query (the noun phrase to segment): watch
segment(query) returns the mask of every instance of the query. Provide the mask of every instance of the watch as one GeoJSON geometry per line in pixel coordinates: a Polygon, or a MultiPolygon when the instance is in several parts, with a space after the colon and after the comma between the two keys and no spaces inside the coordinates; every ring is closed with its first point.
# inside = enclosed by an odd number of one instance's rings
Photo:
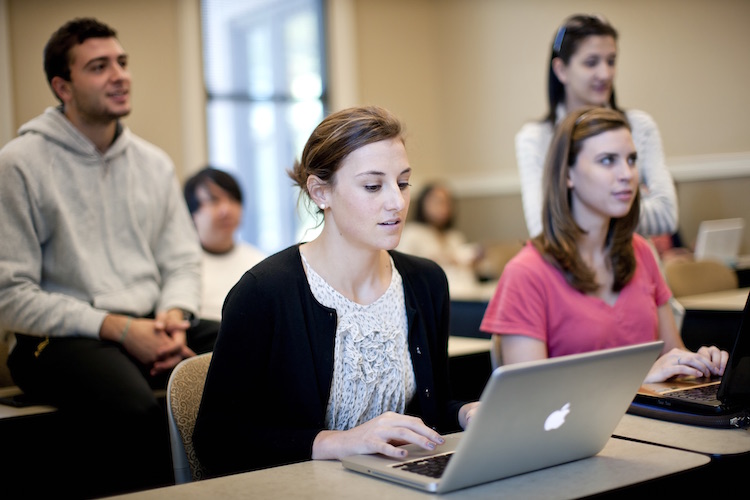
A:
{"type": "Polygon", "coordinates": [[[183,317],[183,319],[188,321],[190,322],[190,326],[191,328],[197,326],[198,322],[200,321],[198,317],[188,310],[182,309],[183,317]]]}

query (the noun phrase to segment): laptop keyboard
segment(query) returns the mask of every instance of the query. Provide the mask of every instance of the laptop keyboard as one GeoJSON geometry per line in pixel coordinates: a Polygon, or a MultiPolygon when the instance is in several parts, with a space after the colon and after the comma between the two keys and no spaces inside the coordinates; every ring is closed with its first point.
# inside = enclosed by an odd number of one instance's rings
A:
{"type": "Polygon", "coordinates": [[[394,467],[405,471],[415,473],[433,478],[440,478],[442,475],[453,453],[449,453],[445,454],[437,455],[426,458],[423,458],[400,464],[394,467]]]}
{"type": "Polygon", "coordinates": [[[706,402],[716,401],[717,399],[718,384],[713,385],[703,386],[684,390],[671,394],[672,397],[676,396],[682,399],[686,399],[691,401],[706,402]]]}

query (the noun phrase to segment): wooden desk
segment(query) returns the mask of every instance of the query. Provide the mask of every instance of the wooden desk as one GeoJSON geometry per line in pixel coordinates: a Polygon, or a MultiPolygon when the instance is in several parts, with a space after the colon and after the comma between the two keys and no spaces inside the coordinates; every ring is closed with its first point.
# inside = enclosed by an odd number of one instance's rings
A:
{"type": "Polygon", "coordinates": [[[750,454],[750,430],[744,429],[721,429],[688,425],[670,422],[644,417],[626,414],[614,431],[612,435],[691,451],[716,457],[743,454],[750,454]]]}
{"type": "Polygon", "coordinates": [[[356,498],[362,500],[461,498],[466,499],[521,499],[536,498],[559,499],[577,498],[606,492],[704,466],[709,463],[709,459],[703,455],[631,441],[612,438],[597,456],[485,484],[443,495],[436,496],[346,470],[338,461],[312,461],[192,483],[140,492],[113,498],[134,499],[197,499],[212,498],[227,499],[252,497],[257,498],[323,499],[328,500],[356,498]]]}
{"type": "Polygon", "coordinates": [[[491,347],[491,340],[478,338],[457,336],[449,336],[448,353],[450,357],[462,356],[475,354],[488,353],[491,347]]]}
{"type": "MultiPolygon", "coordinates": [[[[2,404],[0,402],[0,420],[12,418],[39,414],[55,412],[58,410],[55,407],[46,405],[36,405],[19,407],[2,404]]],[[[0,388],[0,397],[7,398],[22,394],[22,392],[17,386],[6,387],[0,388]]]]}
{"type": "Polygon", "coordinates": [[[750,288],[740,288],[735,289],[681,297],[676,299],[688,310],[717,311],[742,311],[744,307],[750,292],[750,288]]]}
{"type": "Polygon", "coordinates": [[[470,287],[451,288],[450,292],[451,300],[463,301],[488,302],[494,295],[497,285],[497,280],[492,281],[477,283],[470,287]]]}
{"type": "MultiPolygon", "coordinates": [[[[700,453],[711,459],[711,463],[706,467],[689,472],[690,484],[709,484],[727,491],[746,488],[747,482],[747,472],[750,468],[750,429],[721,429],[681,424],[626,414],[614,432],[613,435],[671,448],[700,453]]],[[[668,493],[672,486],[680,486],[680,481],[663,481],[668,487],[661,487],[660,491],[668,493]]]]}

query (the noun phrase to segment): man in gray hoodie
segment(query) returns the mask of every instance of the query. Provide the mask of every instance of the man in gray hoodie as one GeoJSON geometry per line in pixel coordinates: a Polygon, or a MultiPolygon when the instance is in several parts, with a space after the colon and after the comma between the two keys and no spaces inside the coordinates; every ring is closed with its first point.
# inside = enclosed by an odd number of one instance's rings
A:
{"type": "Polygon", "coordinates": [[[54,33],[45,47],[44,66],[51,89],[61,103],[20,127],[19,135],[0,151],[0,329],[16,333],[17,342],[8,362],[14,380],[28,396],[56,405],[76,432],[91,432],[92,440],[77,433],[74,446],[92,444],[87,453],[109,452],[121,457],[121,463],[104,465],[95,473],[105,475],[110,486],[123,479],[120,489],[132,489],[170,478],[165,413],[153,394],[153,387],[164,387],[169,372],[181,359],[212,349],[218,324],[197,324],[193,316],[200,308],[201,248],[170,160],[162,150],[135,135],[119,121],[131,112],[128,58],[111,28],[93,19],[74,19],[54,33]],[[118,439],[107,441],[108,432],[118,439]]]}

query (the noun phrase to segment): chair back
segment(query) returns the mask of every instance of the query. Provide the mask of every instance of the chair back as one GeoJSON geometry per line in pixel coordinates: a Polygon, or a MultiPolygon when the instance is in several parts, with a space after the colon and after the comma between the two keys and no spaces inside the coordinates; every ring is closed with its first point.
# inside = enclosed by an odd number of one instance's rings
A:
{"type": "Polygon", "coordinates": [[[185,359],[174,368],[169,378],[167,389],[167,403],[170,441],[175,479],[176,484],[186,483],[203,479],[206,475],[197,458],[192,440],[192,436],[203,391],[206,377],[212,354],[210,352],[185,359]]]}
{"type": "Polygon", "coordinates": [[[673,294],[677,298],[685,296],[732,289],[738,287],[738,278],[734,270],[721,262],[710,260],[703,260],[699,261],[676,261],[667,263],[664,270],[667,282],[673,294]]]}

